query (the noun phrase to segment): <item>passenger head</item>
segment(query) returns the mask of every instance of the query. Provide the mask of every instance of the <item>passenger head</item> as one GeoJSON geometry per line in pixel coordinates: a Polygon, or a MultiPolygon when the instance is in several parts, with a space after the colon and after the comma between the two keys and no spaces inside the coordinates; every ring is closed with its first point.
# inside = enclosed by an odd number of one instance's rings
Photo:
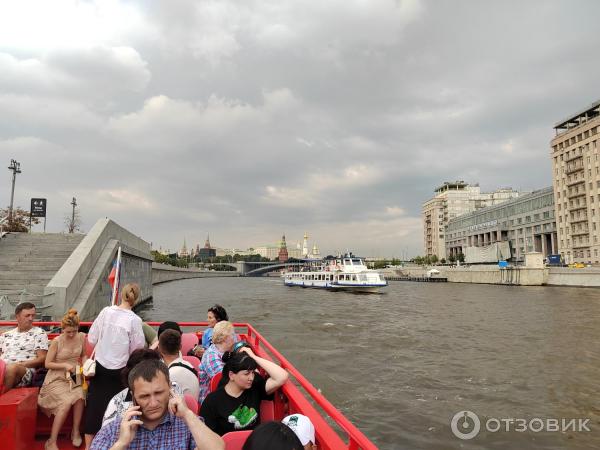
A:
{"type": "Polygon", "coordinates": [[[141,420],[145,422],[160,422],[167,412],[168,404],[170,396],[170,382],[168,368],[161,360],[143,360],[138,364],[129,372],[128,379],[128,383],[135,404],[139,405],[142,413],[141,420]]]}
{"type": "Polygon", "coordinates": [[[307,416],[300,414],[294,414],[283,418],[282,423],[289,427],[297,436],[304,447],[305,450],[316,450],[315,429],[311,421],[307,416]]]}
{"type": "Polygon", "coordinates": [[[248,437],[241,450],[303,450],[303,446],[294,432],[287,426],[280,422],[273,421],[260,424],[248,437]]]}
{"type": "Polygon", "coordinates": [[[222,359],[225,364],[222,371],[222,378],[219,384],[219,386],[229,383],[233,383],[243,390],[249,389],[252,385],[257,367],[257,363],[254,359],[244,352],[240,353],[224,352],[222,359]]]}
{"type": "Polygon", "coordinates": [[[210,327],[214,327],[216,323],[223,321],[228,321],[228,316],[226,311],[221,305],[215,304],[214,306],[208,309],[207,315],[207,319],[210,327]]]}
{"type": "Polygon", "coordinates": [[[63,317],[61,323],[62,332],[69,337],[74,337],[77,333],[79,328],[79,324],[80,320],[78,315],[77,310],[71,308],[63,317]]]}
{"type": "Polygon", "coordinates": [[[212,340],[213,343],[221,347],[225,347],[225,350],[229,351],[232,349],[235,342],[235,333],[233,325],[228,321],[221,321],[216,324],[213,331],[212,340]]]}
{"type": "Polygon", "coordinates": [[[181,334],[175,330],[169,329],[166,330],[160,335],[158,349],[161,354],[170,356],[174,355],[178,355],[181,349],[181,334]]]}
{"type": "Polygon", "coordinates": [[[133,351],[130,355],[125,367],[121,371],[121,379],[124,386],[128,386],[128,376],[130,371],[137,365],[141,362],[145,360],[155,360],[160,361],[160,354],[155,350],[143,348],[133,351]]]}
{"type": "Polygon", "coordinates": [[[17,305],[15,309],[15,316],[17,323],[19,329],[23,331],[29,330],[33,326],[33,322],[35,318],[36,308],[34,304],[30,302],[24,302],[17,305]]]}
{"type": "Polygon", "coordinates": [[[169,329],[178,331],[181,335],[182,331],[178,323],[173,321],[166,321],[162,323],[161,323],[158,329],[158,339],[164,331],[169,329]]]}
{"type": "Polygon", "coordinates": [[[122,302],[129,304],[132,308],[136,303],[140,296],[140,286],[136,283],[127,283],[123,288],[121,292],[122,302]]]}

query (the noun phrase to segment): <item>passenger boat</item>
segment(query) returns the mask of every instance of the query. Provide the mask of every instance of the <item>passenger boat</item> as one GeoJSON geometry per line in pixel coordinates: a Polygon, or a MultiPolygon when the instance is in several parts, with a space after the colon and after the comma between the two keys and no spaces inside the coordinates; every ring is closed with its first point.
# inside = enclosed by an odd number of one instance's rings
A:
{"type": "MultiPolygon", "coordinates": [[[[290,378],[275,394],[272,401],[265,401],[261,407],[261,421],[280,420],[287,415],[295,413],[304,414],[310,418],[315,427],[318,448],[324,450],[344,449],[351,450],[373,450],[378,448],[338,410],[280,353],[260,334],[248,323],[235,323],[234,325],[240,338],[248,342],[257,355],[274,361],[289,372],[290,378]]],[[[4,364],[0,359],[0,448],[20,450],[42,450],[50,432],[52,421],[38,410],[37,403],[39,388],[16,388],[4,393],[1,385],[4,374],[4,364]]],[[[182,338],[182,353],[186,353],[202,337],[202,331],[208,324],[204,322],[179,322],[180,326],[184,332],[182,338]]],[[[63,426],[57,445],[62,450],[75,450],[70,440],[72,421],[70,416],[63,426]]],[[[226,450],[242,449],[243,437],[250,432],[241,431],[225,434],[226,450]]],[[[35,326],[56,328],[61,324],[57,322],[36,322],[35,326]]],[[[0,322],[0,327],[16,327],[16,322],[0,322]]],[[[56,337],[57,333],[49,333],[49,339],[56,337]]],[[[148,322],[152,326],[158,326],[160,322],[148,322]]],[[[82,326],[91,325],[91,322],[81,322],[82,326]]],[[[92,347],[88,345],[87,352],[91,354],[92,347]]]]}
{"type": "Polygon", "coordinates": [[[375,270],[369,269],[365,264],[363,259],[349,254],[332,259],[310,261],[299,271],[291,271],[283,273],[284,282],[285,286],[295,286],[357,292],[376,293],[381,288],[387,286],[387,282],[383,276],[375,270]]]}

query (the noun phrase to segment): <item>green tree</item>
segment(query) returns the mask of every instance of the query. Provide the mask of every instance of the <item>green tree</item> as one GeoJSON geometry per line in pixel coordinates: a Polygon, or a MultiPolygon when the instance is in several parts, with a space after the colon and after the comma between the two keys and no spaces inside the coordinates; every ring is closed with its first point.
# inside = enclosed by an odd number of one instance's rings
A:
{"type": "Polygon", "coordinates": [[[462,263],[464,263],[465,259],[465,257],[463,253],[462,252],[457,255],[457,260],[462,263]]]}

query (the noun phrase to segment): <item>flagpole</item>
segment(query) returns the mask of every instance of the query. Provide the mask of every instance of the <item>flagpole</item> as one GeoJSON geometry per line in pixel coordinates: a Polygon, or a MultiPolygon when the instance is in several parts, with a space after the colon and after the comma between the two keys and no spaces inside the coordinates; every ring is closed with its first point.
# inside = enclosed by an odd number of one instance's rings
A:
{"type": "Polygon", "coordinates": [[[117,305],[118,301],[118,291],[120,282],[121,260],[121,246],[118,247],[117,260],[116,271],[115,276],[115,280],[113,286],[113,290],[112,294],[111,305],[117,305]]]}

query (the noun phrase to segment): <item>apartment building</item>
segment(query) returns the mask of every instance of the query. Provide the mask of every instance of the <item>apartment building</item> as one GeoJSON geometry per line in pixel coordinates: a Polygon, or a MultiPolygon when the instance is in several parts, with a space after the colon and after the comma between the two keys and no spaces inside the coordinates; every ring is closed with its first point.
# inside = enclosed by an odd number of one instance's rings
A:
{"type": "Polygon", "coordinates": [[[551,150],[556,221],[558,232],[558,248],[565,262],[570,263],[578,262],[594,264],[600,264],[600,244],[598,240],[600,228],[600,163],[598,153],[600,149],[600,100],[590,106],[554,125],[556,134],[551,143],[551,150]]]}
{"type": "Polygon", "coordinates": [[[424,249],[427,256],[436,255],[439,259],[447,257],[445,241],[445,227],[450,220],[467,213],[489,206],[497,205],[519,196],[518,192],[506,187],[490,193],[482,193],[478,184],[471,185],[462,181],[444,182],[435,191],[435,196],[422,205],[422,216],[424,231],[424,249]]]}

